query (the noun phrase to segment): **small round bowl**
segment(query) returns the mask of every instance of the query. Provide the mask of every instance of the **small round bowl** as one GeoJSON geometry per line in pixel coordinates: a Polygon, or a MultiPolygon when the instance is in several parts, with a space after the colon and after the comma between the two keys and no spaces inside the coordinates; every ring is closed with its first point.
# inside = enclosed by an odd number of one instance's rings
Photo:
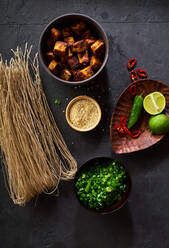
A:
{"type": "Polygon", "coordinates": [[[47,25],[42,33],[40,38],[38,52],[39,54],[39,58],[42,65],[46,72],[55,79],[63,83],[70,85],[80,85],[88,82],[95,78],[103,69],[107,61],[108,57],[109,48],[108,39],[106,34],[101,26],[95,20],[90,17],[89,16],[76,13],[69,13],[71,14],[66,14],[58,17],[56,18],[47,25]],[[48,69],[48,65],[47,61],[45,57],[46,45],[46,39],[48,35],[51,28],[56,27],[60,28],[64,27],[74,21],[84,21],[98,38],[104,41],[105,45],[105,53],[102,65],[98,71],[91,77],[85,80],[79,81],[67,81],[60,78],[55,75],[48,69]]]}
{"type": "Polygon", "coordinates": [[[87,132],[93,130],[99,123],[100,122],[102,113],[101,114],[101,109],[98,103],[92,98],[88,96],[84,95],[83,96],[79,96],[72,99],[69,103],[66,108],[66,114],[65,112],[66,118],[66,119],[70,127],[77,131],[82,132],[87,132]],[[82,129],[75,126],[74,126],[70,120],[69,113],[72,106],[76,101],[80,101],[78,100],[88,100],[95,104],[96,107],[98,111],[98,119],[96,123],[94,125],[87,129],[82,129]]]}
{"type": "Polygon", "coordinates": [[[90,208],[82,204],[77,193],[77,191],[75,185],[78,179],[80,172],[84,169],[88,168],[92,166],[92,162],[93,164],[98,161],[112,162],[116,161],[120,164],[122,165],[119,161],[112,159],[114,158],[102,157],[97,157],[90,160],[89,160],[84,164],[80,167],[75,176],[74,183],[74,188],[75,194],[80,204],[85,208],[93,212],[101,214],[109,214],[114,212],[118,210],[123,207],[126,203],[130,195],[131,191],[132,184],[131,182],[131,178],[128,171],[124,165],[123,165],[125,169],[127,177],[127,186],[126,191],[123,195],[121,200],[118,201],[108,208],[106,209],[100,210],[98,211],[94,209],[90,209],[90,208]]]}

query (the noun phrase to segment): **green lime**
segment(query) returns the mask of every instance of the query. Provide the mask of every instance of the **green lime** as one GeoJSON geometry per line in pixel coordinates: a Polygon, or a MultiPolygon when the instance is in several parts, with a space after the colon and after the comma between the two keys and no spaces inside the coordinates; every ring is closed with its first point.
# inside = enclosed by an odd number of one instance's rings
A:
{"type": "Polygon", "coordinates": [[[164,109],[165,108],[166,102],[165,98],[163,94],[159,92],[153,92],[149,94],[144,98],[143,104],[145,111],[152,115],[160,114],[164,109]]]}
{"type": "Polygon", "coordinates": [[[169,119],[166,115],[162,114],[158,114],[160,115],[152,116],[149,120],[149,127],[150,131],[154,134],[164,134],[168,132],[169,130],[169,119]]]}

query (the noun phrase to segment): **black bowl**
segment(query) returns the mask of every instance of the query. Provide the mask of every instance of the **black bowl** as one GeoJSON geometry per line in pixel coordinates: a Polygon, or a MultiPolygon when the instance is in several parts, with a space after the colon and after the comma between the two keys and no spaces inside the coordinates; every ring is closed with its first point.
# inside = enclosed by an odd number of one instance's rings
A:
{"type": "Polygon", "coordinates": [[[131,178],[128,171],[125,166],[116,160],[112,159],[113,158],[101,157],[97,157],[88,161],[80,167],[75,176],[74,183],[74,188],[76,196],[80,204],[87,209],[93,212],[103,214],[109,214],[118,210],[123,206],[125,205],[131,192],[131,186],[132,186],[131,182],[131,178]],[[104,162],[112,162],[116,161],[124,167],[126,172],[127,177],[127,181],[126,183],[127,185],[126,192],[123,194],[122,199],[116,202],[108,208],[107,209],[99,210],[92,209],[84,205],[83,204],[80,200],[78,195],[77,192],[75,185],[78,179],[80,173],[83,169],[87,170],[86,169],[92,166],[92,164],[96,164],[94,163],[99,161],[104,162]]]}
{"type": "Polygon", "coordinates": [[[103,69],[107,61],[109,48],[108,41],[107,37],[103,29],[95,20],[88,16],[76,13],[72,13],[70,14],[66,14],[58,17],[49,23],[45,28],[41,35],[39,43],[39,47],[38,51],[40,60],[43,67],[47,73],[55,79],[63,83],[71,85],[77,85],[85,83],[90,81],[96,77],[103,69]],[[55,27],[62,28],[66,26],[66,25],[70,25],[72,22],[80,20],[78,21],[84,21],[90,28],[97,37],[98,38],[104,41],[105,45],[105,52],[103,61],[102,65],[98,71],[91,77],[85,80],[79,81],[67,81],[60,78],[55,75],[50,71],[49,72],[47,60],[45,56],[46,48],[46,39],[48,35],[51,28],[55,27]]]}

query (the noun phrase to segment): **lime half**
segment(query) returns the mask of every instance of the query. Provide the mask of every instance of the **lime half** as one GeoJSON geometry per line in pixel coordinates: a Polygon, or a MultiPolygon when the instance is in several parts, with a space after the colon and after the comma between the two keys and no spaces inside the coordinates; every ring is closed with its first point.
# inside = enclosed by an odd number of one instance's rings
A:
{"type": "Polygon", "coordinates": [[[144,98],[143,104],[145,111],[152,115],[160,114],[164,109],[165,108],[166,102],[165,98],[163,94],[159,92],[153,92],[149,94],[144,98]]]}

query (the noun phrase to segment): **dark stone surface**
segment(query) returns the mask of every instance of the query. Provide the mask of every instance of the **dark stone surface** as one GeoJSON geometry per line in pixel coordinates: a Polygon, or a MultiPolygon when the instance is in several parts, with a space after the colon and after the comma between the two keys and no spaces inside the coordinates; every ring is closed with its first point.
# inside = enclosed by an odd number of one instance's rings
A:
{"type": "Polygon", "coordinates": [[[33,45],[33,52],[37,51],[39,37],[45,25],[55,17],[64,13],[75,12],[85,13],[99,21],[107,33],[110,45],[109,61],[104,72],[98,79],[84,87],[70,87],[59,84],[52,79],[41,69],[41,76],[46,94],[53,113],[71,151],[77,160],[79,166],[87,160],[96,156],[112,156],[124,163],[131,173],[133,184],[133,190],[127,205],[113,215],[102,216],[91,213],[81,207],[74,196],[72,182],[61,183],[59,197],[41,195],[38,199],[22,207],[15,206],[9,198],[4,182],[2,170],[0,172],[0,247],[5,248],[86,248],[113,248],[169,248],[169,213],[168,209],[169,201],[169,157],[168,153],[169,141],[167,137],[157,145],[144,151],[126,155],[116,155],[112,153],[109,137],[109,123],[114,104],[122,90],[129,84],[129,78],[126,63],[130,57],[136,57],[138,61],[138,67],[147,69],[150,78],[156,79],[169,84],[168,78],[169,64],[168,60],[169,48],[169,2],[161,0],[131,0],[127,1],[95,0],[90,1],[84,0],[77,1],[73,0],[49,0],[28,0],[0,0],[0,51],[4,58],[9,59],[11,55],[10,48],[15,49],[17,45],[23,46],[26,41],[33,45]],[[64,113],[67,104],[75,95],[86,94],[94,97],[101,105],[103,113],[103,119],[100,125],[95,131],[84,134],[73,131],[66,123],[64,113]],[[62,104],[57,106],[53,103],[56,98],[60,99],[62,104]]]}

